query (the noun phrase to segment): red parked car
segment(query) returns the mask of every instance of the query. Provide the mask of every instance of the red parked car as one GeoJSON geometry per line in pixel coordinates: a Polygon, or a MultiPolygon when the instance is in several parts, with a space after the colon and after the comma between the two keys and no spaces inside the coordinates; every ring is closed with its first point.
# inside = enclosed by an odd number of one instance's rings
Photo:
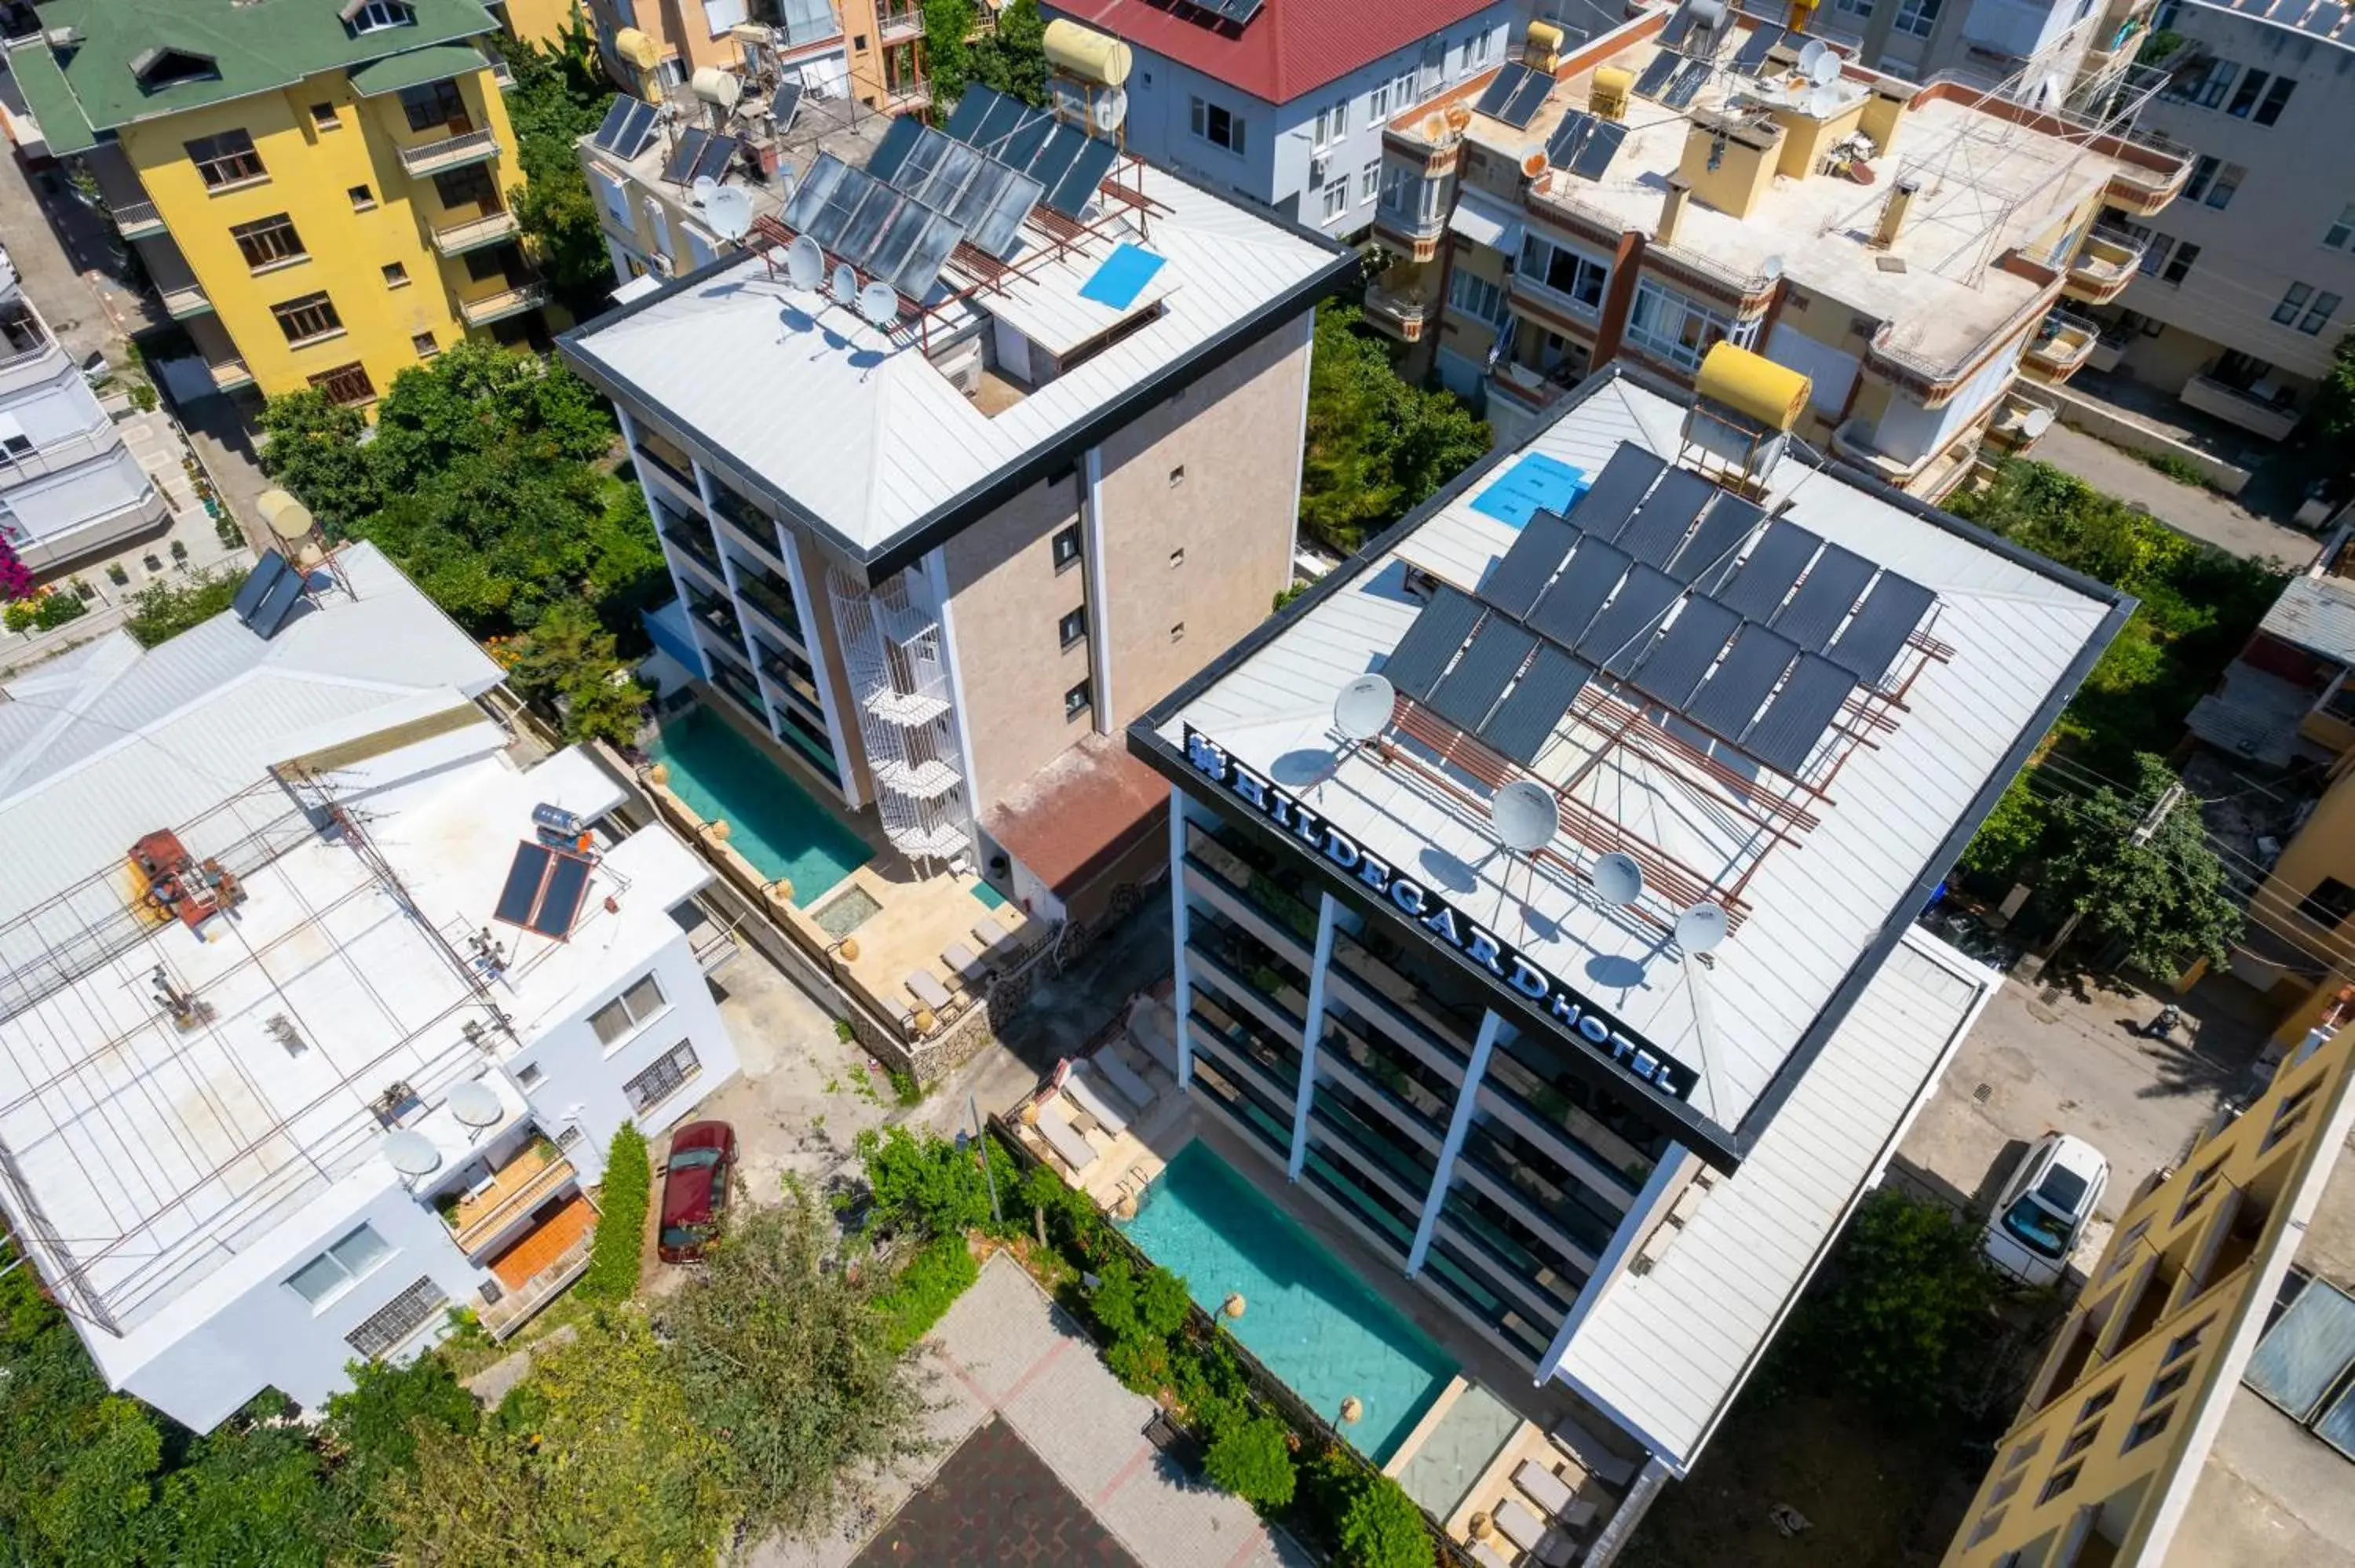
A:
{"type": "Polygon", "coordinates": [[[662,1190],[657,1255],[666,1263],[691,1262],[699,1259],[726,1204],[737,1143],[731,1128],[724,1122],[706,1121],[685,1125],[673,1135],[662,1190]]]}

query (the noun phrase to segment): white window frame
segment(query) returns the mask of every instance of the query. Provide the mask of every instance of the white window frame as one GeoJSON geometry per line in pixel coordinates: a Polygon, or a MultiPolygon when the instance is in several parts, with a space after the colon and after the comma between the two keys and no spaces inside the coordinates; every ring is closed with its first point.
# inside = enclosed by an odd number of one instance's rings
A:
{"type": "Polygon", "coordinates": [[[1325,184],[1321,191],[1321,208],[1323,220],[1329,221],[1346,215],[1351,205],[1349,198],[1350,180],[1345,174],[1325,184]]]}
{"type": "Polygon", "coordinates": [[[1324,151],[1344,141],[1348,135],[1348,100],[1345,97],[1328,107],[1318,111],[1315,121],[1313,145],[1316,151],[1324,151]]]}
{"type": "Polygon", "coordinates": [[[1835,0],[1835,11],[1839,14],[1855,16],[1860,20],[1869,19],[1874,8],[1875,0],[1835,0]]]}
{"type": "Polygon", "coordinates": [[[360,1281],[382,1267],[397,1254],[369,1224],[363,1222],[284,1278],[283,1284],[308,1303],[314,1314],[320,1312],[349,1292],[360,1281]],[[317,1295],[298,1281],[314,1275],[325,1284],[317,1295]]]}
{"type": "Polygon", "coordinates": [[[1381,159],[1378,158],[1367,161],[1360,173],[1359,200],[1360,204],[1376,200],[1380,191],[1383,166],[1381,159]]]}
{"type": "Polygon", "coordinates": [[[1197,97],[1189,98],[1189,127],[1195,138],[1237,156],[1245,156],[1247,145],[1247,122],[1243,116],[1220,104],[1197,97]],[[1212,113],[1224,117],[1229,133],[1224,141],[1211,132],[1212,113]]]}
{"type": "Polygon", "coordinates": [[[1654,358],[1689,371],[1697,371],[1709,347],[1721,339],[1746,347],[1756,339],[1758,320],[1738,321],[1648,278],[1639,280],[1628,314],[1625,339],[1654,358]]]}
{"type": "Polygon", "coordinates": [[[1378,128],[1389,119],[1391,84],[1386,79],[1369,90],[1368,97],[1369,120],[1378,128]]]}
{"type": "Polygon", "coordinates": [[[366,0],[350,16],[348,23],[350,30],[355,36],[371,33],[415,24],[414,10],[400,0],[366,0]]]}
{"type": "Polygon", "coordinates": [[[1501,326],[1507,316],[1504,288],[1499,284],[1458,266],[1449,273],[1448,308],[1493,327],[1501,326]]]}
{"type": "Polygon", "coordinates": [[[1525,233],[1516,276],[1581,316],[1597,318],[1609,287],[1612,265],[1575,247],[1562,244],[1533,233],[1525,233]],[[1576,264],[1572,291],[1564,291],[1549,281],[1556,254],[1569,258],[1576,264]],[[1594,300],[1591,304],[1580,297],[1576,288],[1592,275],[1594,300]]]}
{"type": "Polygon", "coordinates": [[[1943,0],[1902,0],[1892,25],[1892,30],[1925,39],[1933,35],[1942,7],[1943,0]]]}
{"type": "Polygon", "coordinates": [[[684,1039],[623,1084],[623,1091],[634,1117],[641,1117],[673,1097],[700,1075],[700,1063],[691,1039],[684,1039]]]}
{"type": "Polygon", "coordinates": [[[587,1022],[600,1042],[609,1052],[626,1043],[651,1021],[662,1015],[669,1005],[657,976],[649,970],[590,1013],[587,1022]],[[620,1025],[609,1035],[608,1029],[617,1019],[620,1025]],[[650,990],[652,1000],[649,1005],[645,997],[650,990]]]}

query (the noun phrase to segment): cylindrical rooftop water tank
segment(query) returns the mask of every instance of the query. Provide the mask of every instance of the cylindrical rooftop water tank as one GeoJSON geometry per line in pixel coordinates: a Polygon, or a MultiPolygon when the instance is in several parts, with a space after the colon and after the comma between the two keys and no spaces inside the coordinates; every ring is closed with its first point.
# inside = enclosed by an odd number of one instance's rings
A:
{"type": "Polygon", "coordinates": [[[1049,23],[1044,30],[1043,51],[1050,65],[1082,80],[1114,87],[1124,85],[1132,69],[1132,52],[1127,42],[1070,20],[1060,18],[1049,23]]]}

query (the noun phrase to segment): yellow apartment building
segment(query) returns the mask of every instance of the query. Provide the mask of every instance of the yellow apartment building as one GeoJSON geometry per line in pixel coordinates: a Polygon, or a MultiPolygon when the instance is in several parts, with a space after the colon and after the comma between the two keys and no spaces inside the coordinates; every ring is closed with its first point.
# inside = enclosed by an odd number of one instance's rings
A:
{"type": "Polygon", "coordinates": [[[489,9],[513,37],[551,50],[559,46],[565,32],[573,26],[588,22],[583,0],[493,0],[489,9]]]}
{"type": "Polygon", "coordinates": [[[2083,1568],[2182,1563],[2171,1549],[2245,1372],[2262,1390],[2270,1355],[2251,1362],[2274,1328],[2273,1310],[2324,1193],[2355,1107],[2348,1094],[2355,1031],[2333,1021],[2283,1054],[2266,1088],[2243,1111],[2221,1110],[2171,1169],[2161,1171],[2120,1213],[2115,1230],[2039,1372],[1944,1561],[1946,1568],[2083,1568]]]}
{"type": "Polygon", "coordinates": [[[508,196],[523,179],[495,64],[481,42],[493,25],[480,0],[57,0],[40,12],[47,32],[10,45],[8,60],[51,155],[80,158],[173,318],[184,323],[220,389],[272,396],[314,386],[345,404],[369,406],[399,373],[469,334],[542,346],[561,323],[522,243],[508,196]]]}

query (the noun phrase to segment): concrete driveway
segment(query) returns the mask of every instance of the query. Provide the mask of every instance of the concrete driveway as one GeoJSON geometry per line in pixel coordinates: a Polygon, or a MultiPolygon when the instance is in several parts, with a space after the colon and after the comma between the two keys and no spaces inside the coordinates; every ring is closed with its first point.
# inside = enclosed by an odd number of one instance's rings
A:
{"type": "Polygon", "coordinates": [[[2160,473],[2137,456],[2064,425],[2054,424],[2038,442],[2031,455],[2083,480],[2105,493],[2139,505],[2178,530],[2242,557],[2277,559],[2286,568],[2303,568],[2318,552],[2318,541],[2311,535],[2251,511],[2232,498],[2201,486],[2183,483],[2160,473]]]}

